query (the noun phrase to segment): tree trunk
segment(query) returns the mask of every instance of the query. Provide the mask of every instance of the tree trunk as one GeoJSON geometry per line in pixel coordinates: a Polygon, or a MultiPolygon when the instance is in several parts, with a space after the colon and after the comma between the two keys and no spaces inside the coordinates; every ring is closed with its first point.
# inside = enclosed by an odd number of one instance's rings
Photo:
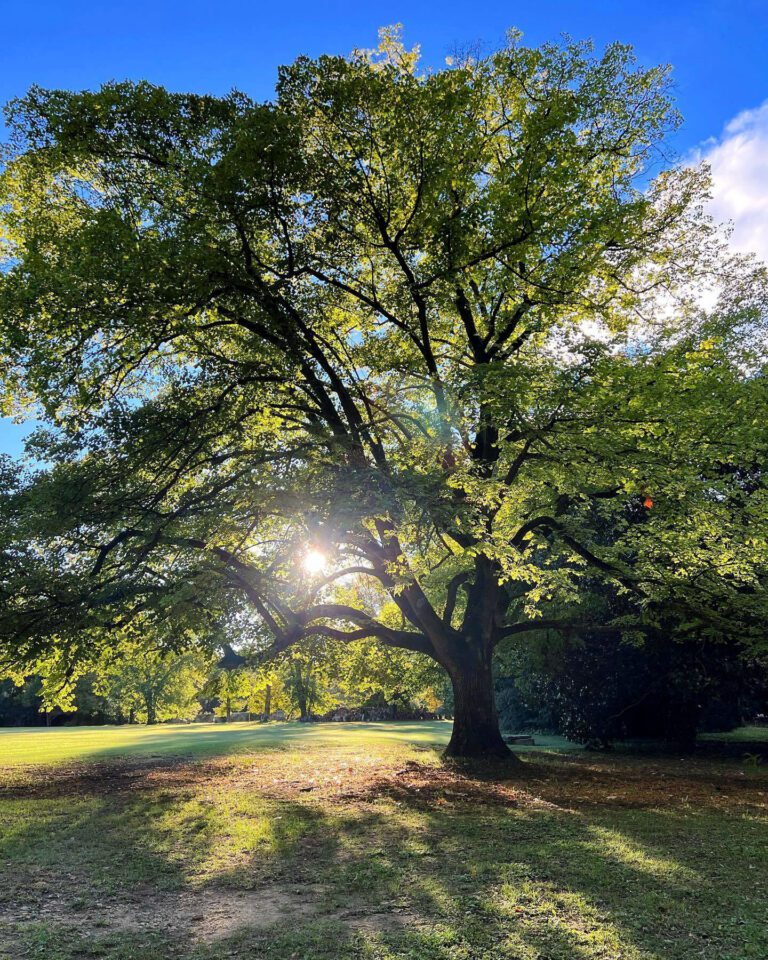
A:
{"type": "Polygon", "coordinates": [[[271,685],[267,683],[266,687],[265,700],[265,720],[269,720],[270,715],[271,711],[271,685]]]}
{"type": "Polygon", "coordinates": [[[294,663],[292,670],[292,683],[294,692],[299,710],[299,722],[308,722],[310,713],[308,699],[309,684],[306,683],[299,663],[294,663]]]}
{"type": "Polygon", "coordinates": [[[307,702],[306,691],[301,680],[300,679],[297,688],[297,698],[300,714],[299,718],[301,722],[306,722],[309,718],[309,710],[307,702]]]}
{"type": "Polygon", "coordinates": [[[455,699],[453,730],[450,741],[445,751],[445,757],[462,758],[500,758],[511,759],[513,755],[501,736],[496,708],[490,655],[477,658],[468,657],[466,661],[449,669],[455,699]]]}
{"type": "Polygon", "coordinates": [[[231,701],[230,697],[226,697],[226,722],[229,723],[231,719],[231,701]]]}
{"type": "Polygon", "coordinates": [[[153,694],[145,694],[145,701],[147,716],[147,724],[151,725],[156,723],[156,714],[154,698],[153,694]]]}

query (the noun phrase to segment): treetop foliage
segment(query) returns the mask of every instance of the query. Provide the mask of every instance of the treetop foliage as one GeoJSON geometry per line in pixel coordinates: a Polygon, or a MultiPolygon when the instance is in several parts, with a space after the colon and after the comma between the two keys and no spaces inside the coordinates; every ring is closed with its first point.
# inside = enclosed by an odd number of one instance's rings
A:
{"type": "Polygon", "coordinates": [[[427,654],[454,672],[476,650],[542,624],[579,626],[585,577],[598,577],[633,599],[635,614],[610,626],[634,630],[671,607],[691,632],[723,632],[733,617],[747,636],[763,636],[766,566],[765,271],[731,256],[706,212],[707,170],[662,166],[664,138],[678,122],[665,68],[640,69],[627,46],[613,44],[597,57],[586,43],[525,47],[517,35],[489,56],[461,58],[441,71],[424,71],[391,30],[376,51],[299,60],[281,70],[274,101],[258,104],[239,91],[222,98],[173,93],[147,83],[112,83],[93,93],[33,90],[7,108],[14,139],[0,182],[3,270],[0,279],[0,363],[6,412],[32,411],[56,428],[36,433],[29,448],[44,468],[3,463],[0,534],[0,619],[8,663],[33,663],[56,647],[73,664],[139,615],[183,645],[233,628],[275,652],[310,636],[347,640],[365,638],[427,654]],[[301,560],[310,545],[328,557],[323,574],[309,575],[301,560]],[[705,290],[718,292],[717,306],[706,308],[705,290]]]}

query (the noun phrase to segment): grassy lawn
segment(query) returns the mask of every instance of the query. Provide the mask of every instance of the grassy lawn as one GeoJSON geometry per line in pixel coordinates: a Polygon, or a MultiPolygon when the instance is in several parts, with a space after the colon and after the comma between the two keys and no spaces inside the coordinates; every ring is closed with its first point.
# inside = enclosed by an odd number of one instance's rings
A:
{"type": "MultiPolygon", "coordinates": [[[[395,743],[443,747],[450,739],[451,723],[439,722],[398,722],[374,724],[356,723],[330,724],[304,724],[296,722],[261,724],[257,723],[111,726],[0,728],[0,768],[34,764],[56,764],[76,760],[96,761],[127,757],[175,757],[196,758],[259,752],[270,749],[303,749],[342,743],[348,748],[366,749],[368,745],[395,743]]],[[[537,736],[537,748],[576,749],[561,737],[537,736]]],[[[519,747],[524,751],[531,751],[532,747],[519,747]]]]}
{"type": "MultiPolygon", "coordinates": [[[[303,724],[297,723],[251,723],[215,724],[94,726],[47,728],[0,728],[0,767],[33,764],[52,764],[75,760],[103,760],[126,757],[177,757],[200,758],[285,748],[334,743],[340,730],[328,724],[303,724]]],[[[446,744],[450,736],[450,723],[345,724],[341,732],[345,742],[373,743],[383,741],[446,744]]]]}
{"type": "Polygon", "coordinates": [[[723,733],[719,733],[703,734],[700,738],[706,741],[720,741],[728,743],[744,743],[746,744],[758,742],[763,744],[768,743],[768,727],[762,726],[743,726],[729,732],[723,733]]]}
{"type": "Polygon", "coordinates": [[[448,724],[365,725],[108,728],[0,731],[0,958],[54,960],[226,960],[653,960],[764,960],[768,955],[768,772],[764,766],[730,759],[586,754],[548,741],[549,750],[520,752],[521,764],[500,778],[441,765],[438,749],[448,736],[448,724]]]}

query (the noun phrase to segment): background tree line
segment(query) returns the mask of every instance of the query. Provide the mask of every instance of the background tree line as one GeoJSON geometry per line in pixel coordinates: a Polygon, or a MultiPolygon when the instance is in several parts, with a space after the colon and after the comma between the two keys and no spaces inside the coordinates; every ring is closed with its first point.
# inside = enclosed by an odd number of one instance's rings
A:
{"type": "Polygon", "coordinates": [[[368,715],[380,718],[403,716],[419,711],[434,713],[445,701],[445,678],[430,660],[405,654],[395,663],[371,642],[348,646],[315,643],[299,647],[262,666],[249,665],[248,659],[235,655],[234,665],[216,649],[174,650],[135,641],[110,651],[109,656],[83,667],[77,679],[62,689],[54,677],[36,674],[15,684],[11,679],[0,681],[0,725],[28,725],[74,723],[154,723],[172,720],[191,720],[202,714],[227,719],[238,713],[248,713],[257,719],[281,716],[308,721],[338,707],[355,708],[368,707],[368,715]]]}
{"type": "MultiPolygon", "coordinates": [[[[245,712],[255,718],[314,719],[340,708],[369,708],[361,715],[377,719],[411,716],[416,710],[451,718],[453,705],[449,679],[426,658],[404,652],[396,662],[372,642],[346,646],[330,643],[298,647],[260,669],[246,664],[228,668],[224,657],[210,651],[176,652],[136,645],[85,672],[63,698],[52,697],[42,676],[29,677],[19,687],[9,680],[0,682],[0,725],[151,723],[213,715],[226,720],[245,712]]],[[[500,646],[495,661],[495,691],[503,731],[556,733],[600,749],[630,738],[665,741],[689,749],[700,731],[728,730],[768,712],[768,663],[726,636],[714,645],[711,640],[673,639],[661,633],[628,641],[620,632],[572,635],[546,630],[500,646]]]]}

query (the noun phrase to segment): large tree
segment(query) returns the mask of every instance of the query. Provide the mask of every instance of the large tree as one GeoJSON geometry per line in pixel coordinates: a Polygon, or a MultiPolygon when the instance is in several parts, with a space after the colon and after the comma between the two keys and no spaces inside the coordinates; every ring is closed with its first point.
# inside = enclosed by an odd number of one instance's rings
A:
{"type": "Polygon", "coordinates": [[[705,212],[706,171],[680,167],[660,174],[664,136],[676,125],[665,69],[638,70],[627,47],[613,44],[598,58],[583,44],[526,48],[515,35],[502,50],[427,73],[388,30],[378,51],[299,61],[281,71],[274,102],[177,94],[146,84],[109,84],[97,92],[32,91],[7,111],[15,139],[1,187],[7,264],[0,280],[1,353],[10,409],[27,408],[56,427],[31,447],[47,471],[8,479],[2,572],[4,652],[10,662],[32,662],[54,648],[71,661],[137,615],[192,625],[200,617],[253,626],[273,654],[313,635],[347,642],[365,637],[427,655],[446,668],[456,693],[451,755],[503,754],[491,678],[493,649],[503,637],[540,627],[578,629],[579,580],[602,577],[635,598],[639,625],[660,605],[705,622],[723,619],[735,598],[750,598],[744,631],[758,624],[765,542],[744,532],[766,522],[764,494],[743,495],[724,463],[750,464],[765,456],[764,381],[755,330],[763,305],[753,283],[738,286],[705,212]],[[715,270],[723,293],[716,322],[699,304],[715,270]],[[577,611],[567,624],[548,615],[548,604],[577,611]]]}

